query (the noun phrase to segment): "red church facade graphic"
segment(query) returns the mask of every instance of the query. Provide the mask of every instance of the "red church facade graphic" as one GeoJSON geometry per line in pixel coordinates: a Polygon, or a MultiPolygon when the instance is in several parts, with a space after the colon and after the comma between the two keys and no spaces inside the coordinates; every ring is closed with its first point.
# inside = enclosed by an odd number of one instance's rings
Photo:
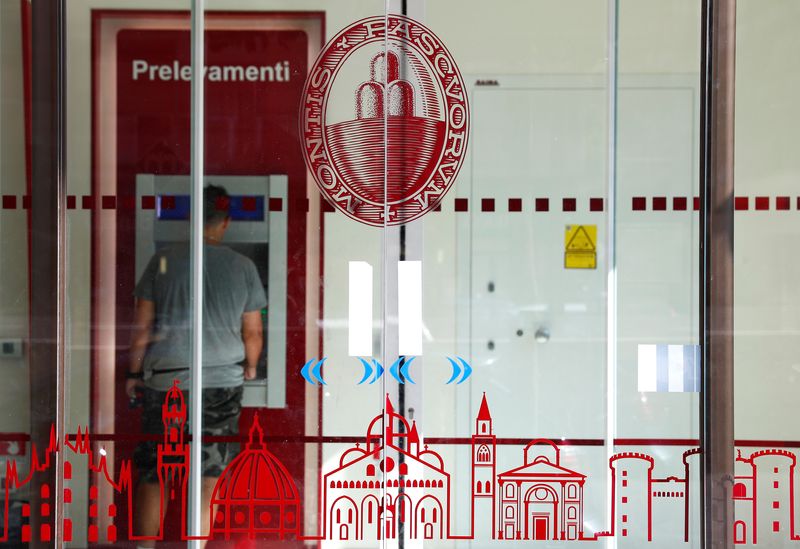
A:
{"type": "Polygon", "coordinates": [[[534,440],[524,448],[524,465],[498,475],[498,488],[500,496],[500,515],[501,527],[498,532],[498,539],[519,540],[575,540],[583,538],[583,492],[586,476],[560,465],[560,448],[549,440],[534,440]]]}
{"type": "MultiPolygon", "coordinates": [[[[90,477],[109,484],[117,494],[131,494],[131,470],[129,461],[122,461],[119,479],[115,481],[108,467],[106,457],[102,452],[98,459],[92,451],[89,433],[80,429],[73,439],[66,437],[62,445],[56,437],[55,428],[51,427],[49,445],[42,454],[32,445],[30,467],[26,475],[20,475],[16,461],[11,460],[6,463],[6,480],[4,492],[4,515],[3,534],[0,538],[0,542],[9,541],[9,506],[11,493],[32,484],[35,476],[46,474],[55,465],[57,452],[65,452],[62,475],[63,483],[63,494],[56,494],[54,486],[47,482],[39,483],[39,502],[36,509],[29,503],[22,503],[22,518],[29,523],[34,515],[38,518],[38,527],[35,532],[29,524],[21,525],[20,540],[24,543],[33,542],[56,542],[53,538],[55,514],[54,509],[57,497],[65,507],[62,529],[63,542],[71,542],[77,533],[73,530],[73,512],[69,510],[74,498],[71,484],[74,468],[85,458],[90,477]]],[[[107,520],[108,525],[104,534],[107,540],[112,543],[117,540],[117,508],[115,504],[101,505],[98,500],[98,485],[92,484],[89,488],[88,522],[86,538],[89,542],[97,542],[100,536],[99,525],[102,518],[107,520]]]]}
{"type": "Polygon", "coordinates": [[[328,539],[345,541],[397,539],[401,527],[410,539],[445,539],[450,536],[450,478],[440,454],[421,444],[415,421],[410,426],[406,419],[395,412],[387,395],[384,411],[369,423],[364,446],[358,443],[341,455],[338,467],[324,475],[323,536],[328,539]]]}

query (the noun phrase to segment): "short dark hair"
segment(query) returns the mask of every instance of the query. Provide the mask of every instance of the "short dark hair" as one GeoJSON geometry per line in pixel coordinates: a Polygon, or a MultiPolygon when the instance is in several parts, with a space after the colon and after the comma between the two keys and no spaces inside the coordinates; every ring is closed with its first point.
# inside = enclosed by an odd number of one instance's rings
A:
{"type": "Polygon", "coordinates": [[[204,219],[206,225],[215,225],[222,222],[229,217],[230,197],[224,187],[210,184],[204,188],[204,219]]]}

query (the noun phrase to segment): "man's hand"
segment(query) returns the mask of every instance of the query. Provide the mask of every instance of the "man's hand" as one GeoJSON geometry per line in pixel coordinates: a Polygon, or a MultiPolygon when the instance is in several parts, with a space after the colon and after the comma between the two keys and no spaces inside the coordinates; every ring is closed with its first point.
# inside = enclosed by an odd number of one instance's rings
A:
{"type": "MultiPolygon", "coordinates": [[[[130,350],[130,361],[129,372],[141,372],[143,360],[147,347],[151,339],[151,333],[155,315],[155,305],[153,301],[142,299],[138,299],[136,303],[135,316],[133,326],[130,350]]],[[[145,386],[142,379],[132,378],[126,380],[125,391],[127,396],[132,399],[136,397],[136,388],[145,386]]]]}
{"type": "Polygon", "coordinates": [[[134,399],[137,397],[137,388],[142,388],[145,386],[143,380],[139,379],[127,379],[126,381],[125,390],[126,394],[129,398],[134,399]]]}
{"type": "Polygon", "coordinates": [[[244,378],[247,380],[255,379],[257,363],[262,349],[263,341],[263,326],[261,318],[261,314],[259,310],[246,312],[242,315],[242,337],[245,349],[245,363],[244,378]]]}

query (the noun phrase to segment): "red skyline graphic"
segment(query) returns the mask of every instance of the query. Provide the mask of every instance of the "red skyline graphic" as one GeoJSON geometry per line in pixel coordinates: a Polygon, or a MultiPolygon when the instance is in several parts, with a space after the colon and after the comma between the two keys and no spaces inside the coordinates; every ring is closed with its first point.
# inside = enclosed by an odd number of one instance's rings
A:
{"type": "MultiPolygon", "coordinates": [[[[560,445],[548,439],[534,439],[522,449],[521,464],[500,472],[497,468],[497,440],[487,397],[483,395],[471,435],[470,500],[457,502],[454,495],[459,479],[451,474],[441,454],[424,442],[416,423],[397,413],[387,394],[383,410],[369,422],[364,439],[343,451],[334,467],[321,473],[322,503],[318,534],[305,535],[299,528],[302,509],[301,494],[286,467],[267,448],[260,420],[256,414],[248,431],[248,441],[219,477],[212,496],[211,531],[206,538],[192,538],[186,534],[187,488],[190,454],[185,435],[187,412],[183,394],[176,381],[162,404],[163,440],[158,446],[158,477],[163,499],[180,505],[181,539],[288,539],[360,542],[405,539],[456,540],[550,540],[595,541],[612,536],[643,542],[667,539],[689,542],[693,504],[690,472],[700,466],[700,450],[696,447],[683,452],[681,475],[654,476],[655,457],[641,452],[622,452],[611,456],[611,522],[606,530],[588,534],[584,515],[588,476],[563,464],[560,445]],[[457,527],[453,519],[462,506],[468,507],[469,523],[457,527]],[[682,525],[670,520],[680,515],[682,525]]],[[[764,449],[736,459],[737,470],[732,495],[737,512],[732,534],[736,544],[778,543],[788,540],[800,541],[794,521],[794,481],[796,454],[782,449],[764,449]]],[[[128,497],[128,532],[132,532],[134,513],[131,462],[123,459],[116,480],[102,450],[95,456],[87,429],[59,443],[53,427],[47,448],[42,454],[32,445],[30,470],[22,476],[14,459],[6,462],[5,517],[0,542],[9,541],[9,495],[52,467],[56,453],[64,450],[64,495],[56,495],[49,483],[42,484],[37,509],[23,502],[23,518],[39,517],[38,531],[23,523],[20,540],[53,542],[53,518],[56,496],[68,507],[74,500],[70,485],[77,459],[84,457],[91,479],[110,485],[115,493],[128,497]]],[[[100,505],[97,484],[89,485],[87,541],[118,542],[116,504],[100,505]],[[109,524],[102,533],[99,524],[109,524]]],[[[70,512],[65,513],[63,541],[76,539],[70,512]]],[[[163,520],[158,536],[148,539],[164,540],[163,520]]],[[[131,542],[146,539],[130,534],[131,542]]]]}
{"type": "MultiPolygon", "coordinates": [[[[228,465],[218,479],[212,495],[212,504],[218,508],[211,520],[211,530],[208,536],[191,536],[187,535],[188,483],[190,460],[190,446],[186,439],[187,407],[177,379],[166,393],[162,407],[163,439],[157,448],[157,469],[162,502],[175,502],[180,505],[181,539],[252,539],[271,538],[282,539],[299,534],[299,493],[288,470],[266,447],[257,413],[249,429],[249,439],[244,448],[228,465]]],[[[121,460],[119,480],[114,481],[102,449],[98,460],[92,450],[89,433],[80,429],[74,439],[65,436],[64,446],[76,456],[87,456],[87,468],[99,481],[108,483],[116,493],[127,495],[129,540],[133,541],[164,540],[165,525],[162,517],[157,536],[146,537],[133,534],[134,503],[130,460],[121,460]]],[[[9,512],[10,492],[28,485],[36,473],[44,472],[52,467],[56,453],[61,450],[53,425],[48,446],[41,459],[34,443],[31,452],[31,465],[25,477],[19,476],[17,462],[9,459],[6,464],[3,534],[0,538],[0,543],[9,540],[9,512]]],[[[101,509],[98,503],[98,486],[92,483],[89,488],[87,542],[94,543],[104,538],[107,543],[117,542],[117,506],[112,503],[101,509]],[[98,527],[100,514],[111,523],[102,537],[98,527]]],[[[44,483],[41,487],[39,509],[32,509],[29,503],[23,503],[22,518],[29,518],[34,511],[43,519],[38,532],[32,532],[29,523],[22,526],[21,541],[52,541],[54,497],[50,484],[44,483]]],[[[73,458],[65,457],[62,478],[65,482],[63,505],[72,504],[73,494],[68,484],[73,474],[73,458]]],[[[73,540],[72,518],[63,518],[64,542],[73,540]]]]}

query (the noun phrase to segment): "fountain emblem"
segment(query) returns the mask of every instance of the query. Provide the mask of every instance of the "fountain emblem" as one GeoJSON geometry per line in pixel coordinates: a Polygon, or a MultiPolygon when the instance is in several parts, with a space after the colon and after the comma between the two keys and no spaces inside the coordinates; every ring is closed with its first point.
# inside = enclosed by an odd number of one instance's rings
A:
{"type": "Polygon", "coordinates": [[[396,225],[414,220],[436,207],[453,184],[465,156],[469,130],[469,111],[465,86],[455,62],[440,40],[430,30],[404,15],[363,19],[341,31],[326,45],[309,73],[304,91],[300,118],[305,160],[320,190],[329,202],[351,218],[372,226],[396,225]]]}

